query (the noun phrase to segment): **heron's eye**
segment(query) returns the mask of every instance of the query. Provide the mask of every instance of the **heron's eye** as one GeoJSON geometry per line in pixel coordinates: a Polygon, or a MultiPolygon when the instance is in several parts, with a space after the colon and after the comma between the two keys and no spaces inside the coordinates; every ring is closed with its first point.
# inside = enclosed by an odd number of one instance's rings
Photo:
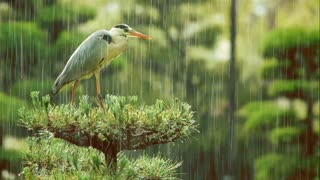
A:
{"type": "Polygon", "coordinates": [[[113,27],[115,28],[124,29],[124,30],[129,28],[128,27],[128,26],[124,24],[119,24],[113,27]]]}

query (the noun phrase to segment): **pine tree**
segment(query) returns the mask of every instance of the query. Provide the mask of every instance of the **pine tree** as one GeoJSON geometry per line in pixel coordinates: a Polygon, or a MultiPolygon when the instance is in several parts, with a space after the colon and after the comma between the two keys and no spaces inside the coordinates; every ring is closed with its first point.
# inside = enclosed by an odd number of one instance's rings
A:
{"type": "Polygon", "coordinates": [[[169,143],[178,141],[179,139],[188,137],[193,133],[197,131],[192,112],[189,105],[178,100],[167,103],[159,99],[154,105],[139,105],[137,97],[133,96],[126,97],[110,95],[106,96],[104,101],[105,105],[105,110],[90,103],[88,95],[81,98],[78,106],[73,106],[69,104],[55,105],[49,104],[49,96],[45,96],[40,99],[38,92],[32,93],[33,106],[30,110],[25,108],[20,110],[21,123],[37,136],[29,139],[30,151],[25,154],[24,172],[23,173],[25,178],[42,177],[60,178],[83,177],[122,177],[125,179],[136,178],[141,179],[174,179],[177,174],[176,169],[182,163],[164,159],[158,156],[151,158],[144,156],[139,157],[135,160],[130,160],[121,152],[144,149],[152,145],[169,143]]]}
{"type": "Polygon", "coordinates": [[[261,148],[255,151],[257,157],[256,161],[257,179],[298,179],[302,177],[309,179],[313,179],[319,175],[319,136],[319,110],[317,111],[319,107],[320,87],[320,62],[319,57],[320,39],[319,30],[308,30],[296,28],[290,29],[282,29],[274,31],[267,35],[264,45],[264,55],[266,59],[264,64],[262,73],[267,93],[267,98],[262,101],[251,102],[241,109],[240,113],[246,120],[243,127],[246,137],[261,145],[261,148]]]}

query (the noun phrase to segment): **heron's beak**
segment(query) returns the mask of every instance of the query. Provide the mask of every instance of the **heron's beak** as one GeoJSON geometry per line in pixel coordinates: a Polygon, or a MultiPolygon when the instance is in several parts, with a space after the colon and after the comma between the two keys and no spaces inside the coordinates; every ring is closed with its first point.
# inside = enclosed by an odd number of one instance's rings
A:
{"type": "Polygon", "coordinates": [[[151,40],[153,38],[142,33],[132,30],[129,32],[131,36],[133,36],[145,39],[151,40]]]}

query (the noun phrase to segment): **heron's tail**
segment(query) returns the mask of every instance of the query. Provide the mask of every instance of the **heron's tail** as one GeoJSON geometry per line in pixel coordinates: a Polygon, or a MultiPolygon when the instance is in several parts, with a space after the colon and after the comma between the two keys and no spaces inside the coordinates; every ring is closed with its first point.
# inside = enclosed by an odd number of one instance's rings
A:
{"type": "Polygon", "coordinates": [[[63,84],[63,78],[61,78],[61,74],[56,80],[54,83],[53,88],[52,86],[52,90],[50,94],[52,96],[56,95],[60,90],[62,88],[63,84]]]}

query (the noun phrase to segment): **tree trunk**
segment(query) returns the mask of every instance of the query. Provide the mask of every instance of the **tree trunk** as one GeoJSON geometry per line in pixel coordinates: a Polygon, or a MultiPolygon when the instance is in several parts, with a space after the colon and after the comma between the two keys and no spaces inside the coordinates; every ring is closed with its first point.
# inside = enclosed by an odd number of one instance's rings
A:
{"type": "MultiPolygon", "coordinates": [[[[305,121],[306,127],[306,129],[304,133],[302,134],[301,143],[303,151],[303,156],[307,159],[309,159],[315,156],[316,148],[317,143],[318,139],[317,135],[313,132],[313,100],[308,99],[307,102],[307,117],[305,121]]],[[[316,176],[316,171],[315,167],[310,167],[306,169],[302,169],[301,172],[305,172],[303,176],[307,179],[314,179],[316,176]]],[[[303,173],[300,174],[303,175],[303,173]]]]}
{"type": "Polygon", "coordinates": [[[229,120],[230,128],[229,134],[228,151],[228,159],[227,174],[225,174],[225,178],[232,179],[236,179],[237,169],[236,171],[237,166],[236,161],[236,154],[237,149],[235,136],[236,130],[236,117],[235,113],[236,113],[237,106],[236,101],[237,103],[236,91],[237,93],[236,83],[237,85],[236,78],[236,46],[237,24],[237,0],[232,0],[231,3],[231,16],[230,37],[231,35],[230,42],[231,49],[230,54],[230,99],[230,116],[229,120]]]}
{"type": "Polygon", "coordinates": [[[112,144],[111,146],[106,148],[103,152],[105,156],[105,160],[106,164],[111,170],[111,172],[116,173],[117,165],[117,155],[120,151],[117,144],[112,144]]]}

